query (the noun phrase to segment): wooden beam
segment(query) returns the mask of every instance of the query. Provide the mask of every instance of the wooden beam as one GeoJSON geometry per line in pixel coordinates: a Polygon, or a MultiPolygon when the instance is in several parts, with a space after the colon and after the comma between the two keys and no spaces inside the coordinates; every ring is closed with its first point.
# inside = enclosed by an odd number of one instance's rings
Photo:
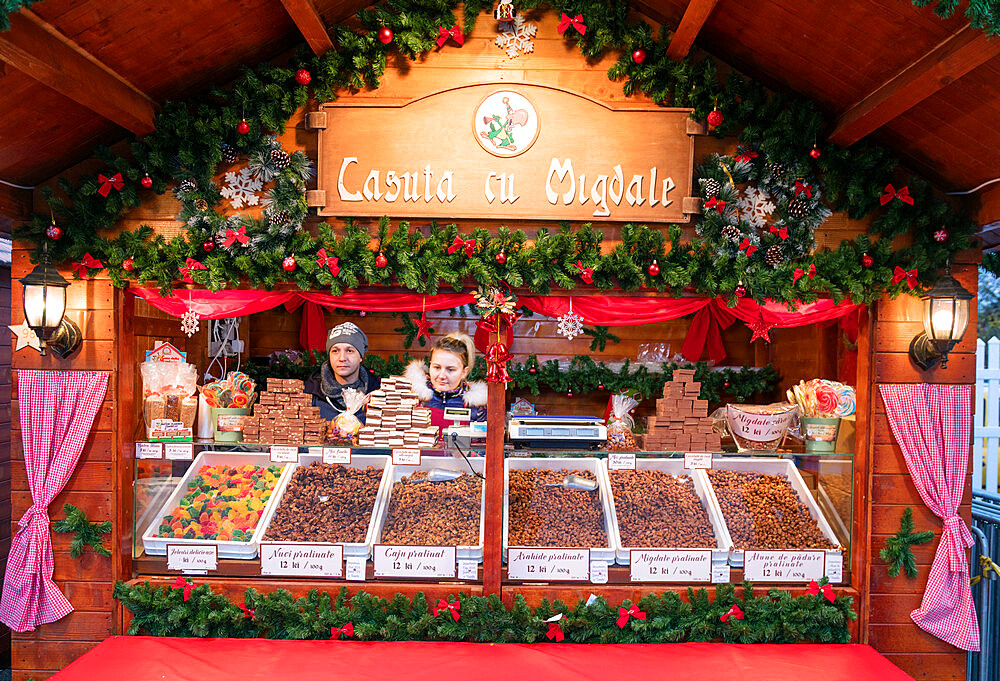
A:
{"type": "Polygon", "coordinates": [[[0,215],[17,222],[28,219],[32,208],[32,191],[13,187],[0,183],[0,215]]]}
{"type": "Polygon", "coordinates": [[[333,45],[322,20],[311,0],[280,0],[290,16],[315,54],[320,55],[331,49],[333,45]]]}
{"type": "Polygon", "coordinates": [[[925,55],[912,63],[897,75],[860,100],[840,115],[829,138],[831,142],[844,146],[849,146],[871,133],[985,62],[1000,54],[1000,40],[990,40],[984,31],[966,26],[942,42],[925,55]]]}
{"type": "Polygon", "coordinates": [[[29,10],[24,9],[10,15],[11,29],[0,34],[0,59],[49,87],[140,136],[153,132],[156,107],[152,99],[29,10]]]}
{"type": "Polygon", "coordinates": [[[689,52],[698,34],[719,0],[690,0],[682,18],[673,36],[666,52],[667,57],[673,60],[683,59],[689,52]]]}

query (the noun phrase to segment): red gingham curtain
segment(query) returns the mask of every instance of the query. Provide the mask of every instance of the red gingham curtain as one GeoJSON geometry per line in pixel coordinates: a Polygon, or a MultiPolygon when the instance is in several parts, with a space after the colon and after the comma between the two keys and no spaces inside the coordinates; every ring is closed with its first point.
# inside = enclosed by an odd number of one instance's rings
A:
{"type": "Polygon", "coordinates": [[[943,528],[920,608],[911,612],[911,617],[918,626],[935,636],[964,650],[979,650],[979,631],[970,586],[968,550],[975,542],[965,522],[957,513],[962,497],[970,457],[971,429],[971,386],[965,385],[880,385],[891,429],[903,452],[909,473],[925,505],[943,521],[943,528]]]}
{"type": "Polygon", "coordinates": [[[53,622],[72,612],[72,607],[52,580],[54,565],[49,525],[48,507],[65,486],[76,466],[97,413],[105,397],[109,374],[100,372],[25,371],[18,371],[18,398],[27,478],[33,504],[19,521],[19,531],[12,540],[0,602],[0,620],[15,632],[32,631],[37,625],[53,622]]]}

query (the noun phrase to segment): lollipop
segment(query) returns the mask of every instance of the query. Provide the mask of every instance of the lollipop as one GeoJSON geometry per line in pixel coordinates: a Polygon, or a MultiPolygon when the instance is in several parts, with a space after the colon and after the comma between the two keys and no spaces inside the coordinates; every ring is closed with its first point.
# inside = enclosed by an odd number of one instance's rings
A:
{"type": "Polygon", "coordinates": [[[817,414],[827,417],[832,415],[836,412],[838,403],[838,395],[834,388],[825,384],[820,384],[814,387],[813,392],[815,396],[817,414]]]}
{"type": "Polygon", "coordinates": [[[850,386],[839,384],[839,388],[837,392],[838,401],[835,416],[844,417],[854,414],[856,410],[856,394],[854,389],[850,386]]]}

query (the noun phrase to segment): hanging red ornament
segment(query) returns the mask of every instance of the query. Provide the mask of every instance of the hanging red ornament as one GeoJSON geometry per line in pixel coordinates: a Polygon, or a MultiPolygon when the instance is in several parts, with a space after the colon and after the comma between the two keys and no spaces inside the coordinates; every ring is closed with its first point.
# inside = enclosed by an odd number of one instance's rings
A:
{"type": "Polygon", "coordinates": [[[57,240],[61,238],[63,231],[54,221],[46,228],[46,236],[53,240],[57,240]]]}
{"type": "Polygon", "coordinates": [[[645,60],[647,56],[646,52],[643,48],[639,48],[632,52],[632,59],[634,63],[638,64],[642,64],[645,60]]]}
{"type": "Polygon", "coordinates": [[[144,188],[148,189],[152,187],[153,183],[152,179],[147,172],[140,181],[140,185],[144,188]]]}
{"type": "Polygon", "coordinates": [[[863,254],[861,262],[864,268],[868,268],[872,267],[874,260],[868,253],[863,254]]]}
{"type": "Polygon", "coordinates": [[[934,232],[933,237],[935,241],[939,242],[943,242],[947,240],[949,235],[947,231],[943,228],[934,232]]]}
{"type": "Polygon", "coordinates": [[[573,398],[573,394],[572,390],[569,390],[567,393],[567,398],[571,399],[573,398]]]}
{"type": "Polygon", "coordinates": [[[393,41],[394,36],[393,32],[390,28],[383,26],[378,32],[378,40],[384,44],[388,44],[393,41]]]}
{"type": "Polygon", "coordinates": [[[603,391],[604,389],[604,388],[603,384],[598,384],[597,388],[599,391],[603,391]]]}
{"type": "Polygon", "coordinates": [[[498,264],[505,264],[507,260],[507,257],[504,251],[500,251],[496,256],[495,259],[498,264]]]}
{"type": "Polygon", "coordinates": [[[655,260],[649,265],[648,270],[648,274],[655,277],[659,274],[660,270],[657,260],[653,259],[655,260]]]}
{"type": "Polygon", "coordinates": [[[295,79],[298,84],[303,85],[308,85],[311,81],[311,75],[309,71],[303,68],[301,68],[296,71],[295,75],[295,79]]]}
{"type": "Polygon", "coordinates": [[[388,263],[387,259],[381,251],[375,258],[375,266],[381,269],[386,267],[388,263]]]}
{"type": "Polygon", "coordinates": [[[284,270],[289,272],[293,271],[296,267],[296,261],[294,256],[287,256],[283,261],[282,266],[284,270]]]}
{"type": "Polygon", "coordinates": [[[746,295],[746,291],[745,287],[741,284],[740,284],[735,288],[734,292],[737,297],[741,298],[746,295]]]}
{"type": "Polygon", "coordinates": [[[206,240],[203,244],[203,249],[206,253],[210,253],[214,249],[215,245],[214,241],[210,239],[211,240],[206,240]]]}
{"type": "Polygon", "coordinates": [[[716,108],[712,108],[714,109],[708,114],[707,118],[707,122],[710,127],[717,127],[724,122],[724,117],[721,111],[716,108]]]}
{"type": "Polygon", "coordinates": [[[249,126],[245,119],[242,119],[237,127],[237,132],[242,135],[248,134],[250,130],[249,126]]]}
{"type": "Polygon", "coordinates": [[[129,257],[122,261],[122,266],[124,270],[129,271],[134,270],[134,258],[129,257]]]}
{"type": "Polygon", "coordinates": [[[814,159],[818,159],[821,155],[821,151],[815,143],[809,153],[809,155],[814,159]]]}
{"type": "Polygon", "coordinates": [[[725,380],[724,385],[725,388],[729,388],[730,386],[730,382],[725,380]]]}
{"type": "Polygon", "coordinates": [[[529,374],[534,375],[537,373],[537,369],[535,366],[531,366],[528,370],[529,374]]]}

